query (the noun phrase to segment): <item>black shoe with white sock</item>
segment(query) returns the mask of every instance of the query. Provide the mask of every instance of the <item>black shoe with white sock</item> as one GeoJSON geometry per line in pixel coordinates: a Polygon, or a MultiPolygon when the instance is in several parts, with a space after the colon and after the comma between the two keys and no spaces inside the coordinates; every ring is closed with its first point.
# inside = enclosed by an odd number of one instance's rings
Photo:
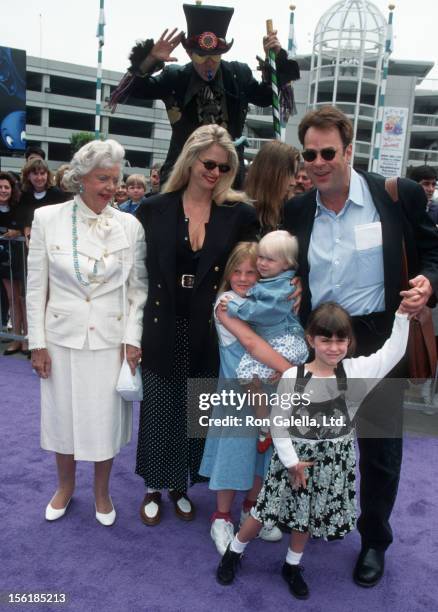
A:
{"type": "Polygon", "coordinates": [[[217,569],[216,576],[219,583],[223,585],[227,585],[231,584],[234,580],[237,567],[240,563],[241,558],[242,554],[234,552],[230,549],[230,543],[225,552],[217,569]]]}
{"type": "Polygon", "coordinates": [[[299,599],[307,599],[309,596],[309,590],[307,585],[302,576],[303,567],[296,565],[291,565],[285,562],[282,568],[282,575],[284,579],[288,584],[291,594],[295,597],[299,599]]]}

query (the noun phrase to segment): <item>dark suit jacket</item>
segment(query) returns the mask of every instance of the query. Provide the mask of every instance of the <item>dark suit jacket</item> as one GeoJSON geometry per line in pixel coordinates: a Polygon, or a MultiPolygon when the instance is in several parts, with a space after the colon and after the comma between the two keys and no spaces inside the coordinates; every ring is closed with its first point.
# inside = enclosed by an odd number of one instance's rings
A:
{"type": "Polygon", "coordinates": [[[438,202],[434,201],[432,201],[429,205],[428,209],[427,211],[429,216],[435,225],[438,225],[438,202]]]}
{"type": "MultiPolygon", "coordinates": [[[[175,339],[176,244],[177,221],[182,191],[153,196],[137,210],[137,217],[145,229],[147,247],[146,264],[148,276],[148,296],[143,319],[142,359],[145,366],[162,376],[169,376],[172,370],[175,339]]],[[[212,323],[212,309],[228,256],[238,241],[256,240],[258,225],[254,208],[244,203],[213,205],[193,289],[193,299],[189,325],[190,370],[192,375],[215,373],[218,368],[218,355],[215,329],[212,323]]]]}
{"type": "MultiPolygon", "coordinates": [[[[174,164],[189,135],[200,126],[197,110],[196,96],[190,98],[186,95],[194,69],[191,62],[184,65],[166,65],[164,69],[156,75],[135,76],[130,84],[129,97],[152,99],[160,99],[164,101],[172,129],[172,135],[166,160],[161,171],[162,177],[166,177],[174,164]]],[[[221,60],[221,68],[228,115],[228,131],[233,139],[239,138],[242,134],[249,103],[264,107],[272,105],[272,90],[270,84],[255,80],[248,65],[235,61],[229,62],[221,60]]],[[[286,52],[282,50],[277,57],[277,74],[280,85],[299,78],[299,70],[296,61],[288,60],[286,52]]],[[[243,146],[238,148],[239,158],[243,161],[243,146]]]]}
{"type": "MultiPolygon", "coordinates": [[[[423,273],[429,280],[436,295],[438,288],[438,232],[425,211],[425,193],[421,186],[409,179],[399,179],[399,203],[394,203],[386,192],[384,178],[377,174],[360,172],[367,182],[382,225],[384,278],[385,288],[385,303],[387,312],[394,313],[400,303],[401,279],[402,245],[404,237],[408,259],[409,279],[423,273]]],[[[308,251],[316,209],[316,189],[286,202],[284,213],[284,227],[299,239],[299,271],[303,284],[303,296],[300,313],[304,325],[311,310],[311,296],[309,288],[309,272],[308,251]]]]}

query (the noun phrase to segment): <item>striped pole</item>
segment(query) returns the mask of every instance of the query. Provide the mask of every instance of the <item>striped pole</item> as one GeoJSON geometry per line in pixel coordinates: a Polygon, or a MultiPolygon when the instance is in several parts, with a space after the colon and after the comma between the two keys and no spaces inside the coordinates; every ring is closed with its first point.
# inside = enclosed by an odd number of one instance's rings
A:
{"type": "MultiPolygon", "coordinates": [[[[281,134],[280,111],[278,83],[276,69],[275,51],[271,49],[269,51],[268,57],[270,68],[271,76],[272,98],[272,109],[274,133],[276,140],[282,140],[281,134]]],[[[267,34],[270,34],[273,30],[272,20],[267,20],[266,22],[267,34]]]]}
{"type": "Polygon", "coordinates": [[[98,26],[96,35],[98,39],[98,59],[97,66],[96,89],[96,100],[95,123],[95,139],[100,139],[100,133],[101,112],[102,90],[102,50],[104,43],[104,28],[105,24],[104,5],[104,0],[100,0],[100,5],[98,26]]]}
{"type": "Polygon", "coordinates": [[[385,101],[386,89],[388,76],[389,58],[392,52],[393,42],[393,12],[395,8],[395,4],[389,4],[389,14],[387,32],[384,55],[383,55],[381,68],[382,74],[378,102],[377,120],[376,125],[374,140],[372,167],[372,172],[377,172],[381,149],[381,143],[383,127],[383,116],[385,101]]]}
{"type": "Polygon", "coordinates": [[[289,8],[290,10],[290,23],[289,27],[288,48],[288,55],[289,59],[293,59],[296,55],[296,51],[297,49],[295,41],[294,28],[294,13],[296,6],[291,4],[289,8]]]}

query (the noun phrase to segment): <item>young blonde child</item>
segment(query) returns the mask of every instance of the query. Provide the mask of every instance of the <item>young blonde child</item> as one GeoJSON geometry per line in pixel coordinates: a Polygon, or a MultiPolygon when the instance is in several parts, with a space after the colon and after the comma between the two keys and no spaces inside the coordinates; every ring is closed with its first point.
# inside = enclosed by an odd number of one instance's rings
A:
{"type": "Polygon", "coordinates": [[[311,314],[306,331],[306,338],[315,355],[309,364],[291,368],[284,373],[277,390],[278,397],[290,397],[294,393],[299,393],[302,399],[295,407],[292,402],[271,415],[275,425],[272,429],[275,451],[262,489],[251,514],[231,543],[224,555],[217,570],[217,579],[222,584],[229,584],[234,580],[236,568],[249,541],[256,536],[262,524],[268,525],[280,521],[292,529],[290,543],[282,573],[292,595],[305,600],[309,595],[309,589],[302,576],[302,569],[299,564],[309,536],[329,540],[342,538],[355,527],[356,512],[355,499],[355,454],[353,428],[349,417],[346,395],[349,379],[361,378],[361,385],[354,385],[355,402],[359,402],[398,363],[405,353],[409,330],[409,322],[401,304],[396,314],[391,336],[380,350],[368,357],[346,358],[354,349],[354,339],[351,321],[347,312],[334,302],[321,305],[311,314]],[[322,385],[320,379],[331,379],[331,392],[327,380],[322,385]],[[315,419],[316,426],[311,420],[302,419],[306,415],[315,419]]]}
{"type": "MultiPolygon", "coordinates": [[[[291,294],[291,282],[294,277],[297,265],[298,245],[296,238],[283,229],[268,233],[258,243],[257,267],[260,277],[258,282],[246,292],[246,301],[239,303],[232,299],[227,301],[228,314],[232,317],[237,317],[253,325],[256,333],[267,341],[280,354],[291,363],[295,365],[304,363],[308,356],[308,352],[303,329],[293,310],[293,304],[289,298],[291,294]]],[[[236,369],[236,375],[242,383],[250,382],[256,378],[268,383],[274,374],[274,370],[245,353],[236,369]]],[[[271,443],[269,428],[261,427],[258,449],[265,452],[271,443]]],[[[270,416],[268,410],[260,407],[258,416],[262,418],[270,416]]]]}

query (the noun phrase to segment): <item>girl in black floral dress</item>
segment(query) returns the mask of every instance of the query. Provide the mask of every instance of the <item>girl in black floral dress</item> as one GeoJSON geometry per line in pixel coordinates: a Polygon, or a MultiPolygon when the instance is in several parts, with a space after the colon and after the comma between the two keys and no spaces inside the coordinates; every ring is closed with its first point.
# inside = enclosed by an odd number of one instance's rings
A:
{"type": "Polygon", "coordinates": [[[217,570],[217,579],[222,584],[230,584],[234,578],[236,567],[249,541],[255,537],[263,525],[282,523],[291,528],[291,538],[282,574],[293,596],[302,599],[309,597],[309,591],[301,573],[300,561],[309,536],[330,540],[342,538],[354,528],[356,517],[355,490],[355,460],[354,433],[347,406],[346,395],[357,404],[398,363],[405,353],[409,329],[409,322],[401,304],[396,314],[391,336],[380,350],[371,356],[343,359],[354,351],[354,337],[350,318],[347,312],[334,302],[321,305],[311,314],[306,331],[306,338],[315,355],[314,360],[304,366],[292,367],[284,373],[276,393],[280,405],[271,410],[271,428],[275,449],[263,487],[251,514],[227,549],[217,570]],[[351,379],[362,379],[353,385],[351,379]]]}

